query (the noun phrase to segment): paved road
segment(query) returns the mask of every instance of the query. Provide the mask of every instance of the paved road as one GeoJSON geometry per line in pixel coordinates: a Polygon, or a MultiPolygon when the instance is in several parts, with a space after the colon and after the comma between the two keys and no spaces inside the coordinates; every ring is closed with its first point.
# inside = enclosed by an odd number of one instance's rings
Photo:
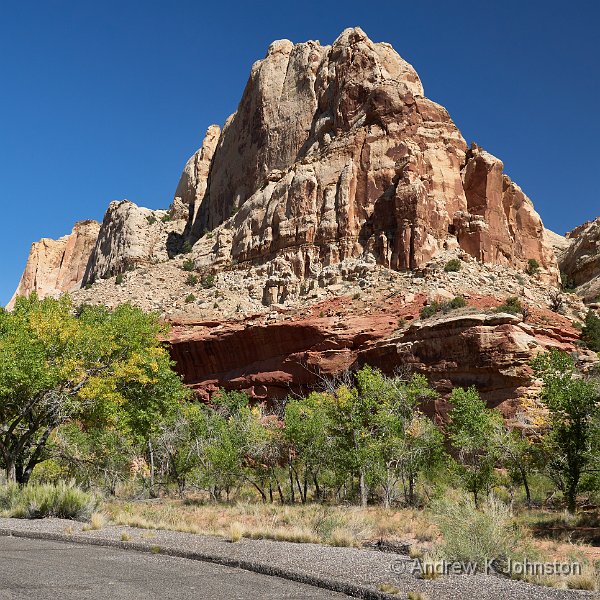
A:
{"type": "Polygon", "coordinates": [[[7,537],[0,537],[0,600],[7,600],[135,600],[167,599],[187,600],[280,599],[315,600],[348,598],[343,595],[285,580],[213,564],[158,555],[153,555],[116,549],[66,543],[7,537]]]}

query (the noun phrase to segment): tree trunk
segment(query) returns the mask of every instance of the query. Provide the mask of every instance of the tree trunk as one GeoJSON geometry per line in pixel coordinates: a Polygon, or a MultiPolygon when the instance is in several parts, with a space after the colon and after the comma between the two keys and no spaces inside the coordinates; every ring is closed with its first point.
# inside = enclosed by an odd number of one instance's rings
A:
{"type": "Polygon", "coordinates": [[[295,504],[295,490],[294,485],[293,470],[291,458],[290,457],[288,465],[289,473],[290,495],[290,502],[291,504],[295,504]]]}
{"type": "Polygon", "coordinates": [[[366,509],[368,502],[368,491],[366,483],[365,474],[363,469],[361,468],[359,476],[361,506],[366,509]]]}
{"type": "Polygon", "coordinates": [[[155,477],[154,453],[151,441],[152,440],[148,440],[148,447],[150,467],[150,474],[149,491],[149,495],[151,499],[155,497],[154,487],[155,477]]]}
{"type": "Polygon", "coordinates": [[[319,502],[321,499],[321,492],[320,487],[318,483],[318,479],[316,475],[314,473],[313,475],[313,480],[315,488],[315,497],[319,502]]]}
{"type": "Polygon", "coordinates": [[[10,483],[15,483],[17,482],[16,475],[16,467],[14,461],[12,461],[7,463],[6,470],[6,474],[7,482],[10,483]]]}
{"type": "Polygon", "coordinates": [[[531,509],[531,494],[528,482],[526,471],[523,469],[521,469],[521,473],[523,485],[525,490],[526,496],[527,507],[531,509]]]}
{"type": "Polygon", "coordinates": [[[577,483],[572,481],[568,486],[566,491],[567,507],[569,513],[574,514],[576,511],[576,505],[577,483]]]}

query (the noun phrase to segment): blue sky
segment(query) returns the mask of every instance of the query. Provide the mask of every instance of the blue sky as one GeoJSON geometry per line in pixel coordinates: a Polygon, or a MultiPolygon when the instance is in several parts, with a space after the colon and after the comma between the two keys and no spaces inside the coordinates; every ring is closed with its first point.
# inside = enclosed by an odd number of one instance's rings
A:
{"type": "Polygon", "coordinates": [[[419,71],[427,95],[447,108],[468,142],[475,141],[504,161],[507,172],[533,200],[548,227],[562,233],[584,221],[600,215],[598,181],[600,170],[600,46],[599,42],[600,4],[596,1],[446,1],[274,2],[129,1],[49,0],[14,2],[0,1],[0,200],[2,207],[0,243],[0,305],[9,300],[22,271],[32,241],[67,234],[76,220],[101,217],[110,200],[126,198],[152,208],[168,207],[185,161],[200,144],[207,125],[222,122],[235,110],[253,62],[263,57],[271,40],[285,38],[297,42],[314,39],[330,44],[345,27],[360,25],[374,41],[387,41],[419,71]]]}

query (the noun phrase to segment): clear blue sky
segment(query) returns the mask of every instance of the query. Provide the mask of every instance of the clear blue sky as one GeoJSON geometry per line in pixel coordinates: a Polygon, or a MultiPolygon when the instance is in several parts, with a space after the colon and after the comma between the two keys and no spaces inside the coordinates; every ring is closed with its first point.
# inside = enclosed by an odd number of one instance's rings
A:
{"type": "Polygon", "coordinates": [[[0,304],[5,304],[16,287],[32,241],[67,234],[76,220],[101,217],[110,200],[126,198],[151,208],[168,207],[185,161],[200,144],[207,125],[222,122],[235,109],[253,62],[263,57],[271,40],[285,38],[297,42],[314,39],[330,44],[345,27],[360,25],[374,41],[389,41],[420,73],[427,96],[446,106],[468,142],[475,141],[504,161],[507,172],[530,195],[548,227],[562,233],[583,221],[600,215],[598,184],[600,169],[600,3],[596,1],[414,1],[222,2],[182,1],[42,0],[27,2],[0,1],[0,198],[2,205],[0,245],[0,304]]]}

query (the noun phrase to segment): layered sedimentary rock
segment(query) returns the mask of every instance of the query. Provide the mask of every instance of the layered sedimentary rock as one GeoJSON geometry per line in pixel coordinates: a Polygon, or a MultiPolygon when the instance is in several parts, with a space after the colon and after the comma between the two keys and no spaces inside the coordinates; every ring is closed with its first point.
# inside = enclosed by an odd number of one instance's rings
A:
{"type": "MultiPolygon", "coordinates": [[[[219,388],[244,390],[257,399],[281,398],[293,392],[304,392],[320,384],[323,377],[339,375],[342,371],[370,364],[392,374],[400,365],[415,372],[423,372],[443,396],[454,386],[476,385],[490,406],[498,406],[509,416],[515,412],[520,400],[537,389],[528,362],[538,353],[552,347],[574,352],[582,352],[581,359],[588,360],[595,358],[577,348],[578,333],[567,319],[545,310],[535,311],[530,323],[524,323],[520,316],[482,312],[459,311],[425,320],[418,320],[419,310],[426,298],[419,295],[407,304],[399,297],[384,310],[372,312],[367,316],[345,313],[339,302],[316,307],[309,316],[276,323],[221,323],[216,321],[176,326],[171,337],[172,354],[186,382],[205,398],[219,388]]],[[[498,302],[491,298],[479,298],[477,304],[491,307],[498,302]]],[[[443,402],[434,409],[442,413],[443,402]]]]}
{"type": "MultiPolygon", "coordinates": [[[[466,162],[462,172],[462,178],[467,204],[467,214],[456,214],[454,221],[454,230],[463,249],[482,262],[509,265],[520,264],[523,268],[529,259],[533,258],[545,265],[554,265],[552,241],[545,230],[540,217],[535,211],[532,202],[523,192],[503,171],[503,162],[474,144],[466,153],[466,162]]],[[[556,277],[556,269],[551,272],[556,277]]]]}
{"type": "MultiPolygon", "coordinates": [[[[351,257],[372,256],[378,263],[397,270],[422,268],[441,249],[459,246],[482,261],[523,267],[530,258],[537,259],[547,280],[557,281],[556,261],[544,234],[543,224],[525,194],[503,174],[502,162],[477,148],[468,152],[463,138],[444,108],[426,98],[416,71],[387,44],[374,44],[359,28],[345,30],[331,47],[312,42],[294,45],[284,40],[272,44],[265,59],[254,64],[237,112],[227,120],[217,144],[203,198],[190,226],[196,237],[206,231],[215,230],[197,242],[194,255],[199,268],[283,257],[298,277],[310,276],[325,266],[351,257]]],[[[204,183],[194,197],[199,199],[204,183]]]]}
{"type": "Polygon", "coordinates": [[[179,239],[185,227],[185,221],[175,219],[166,211],[154,211],[137,205],[127,200],[111,202],[105,215],[82,283],[92,283],[101,278],[106,278],[143,264],[166,261],[171,253],[175,253],[180,242],[179,239]]]}
{"type": "Polygon", "coordinates": [[[201,147],[188,161],[185,166],[176,189],[174,204],[180,203],[187,208],[188,212],[186,216],[190,221],[190,225],[195,223],[200,204],[205,195],[210,167],[219,137],[221,131],[219,126],[215,125],[211,125],[207,130],[201,147]]]}
{"type": "Polygon", "coordinates": [[[559,261],[560,269],[569,284],[577,287],[578,293],[588,301],[597,301],[600,297],[600,217],[578,227],[566,235],[567,246],[559,255],[559,261]]]}
{"type": "Polygon", "coordinates": [[[26,266],[16,291],[7,307],[12,309],[17,296],[27,296],[35,291],[41,299],[47,296],[57,296],[64,292],[70,292],[80,287],[100,229],[100,224],[95,221],[88,220],[76,223],[71,233],[57,240],[46,238],[32,244],[26,266]]]}

